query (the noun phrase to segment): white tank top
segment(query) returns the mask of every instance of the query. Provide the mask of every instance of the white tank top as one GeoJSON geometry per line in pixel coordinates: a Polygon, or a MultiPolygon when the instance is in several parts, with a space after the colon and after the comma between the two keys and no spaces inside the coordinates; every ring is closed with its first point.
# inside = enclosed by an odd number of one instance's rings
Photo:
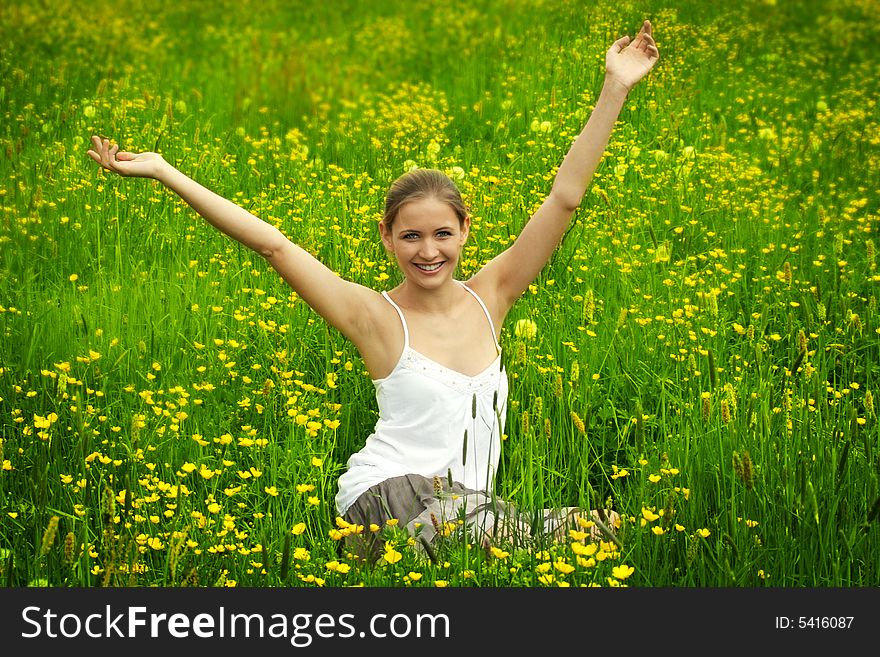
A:
{"type": "Polygon", "coordinates": [[[373,380],[379,409],[379,417],[373,433],[367,438],[365,446],[348,460],[348,470],[339,478],[336,504],[340,517],[369,488],[389,478],[410,474],[447,477],[450,470],[454,480],[471,489],[491,492],[500,456],[501,438],[505,426],[508,389],[507,373],[501,361],[501,348],[496,338],[491,317],[482,299],[461,281],[456,281],[475,297],[486,314],[498,354],[494,362],[478,375],[469,376],[444,366],[411,348],[407,324],[402,311],[386,292],[381,292],[397,311],[403,325],[404,345],[399,361],[387,377],[373,380]]]}

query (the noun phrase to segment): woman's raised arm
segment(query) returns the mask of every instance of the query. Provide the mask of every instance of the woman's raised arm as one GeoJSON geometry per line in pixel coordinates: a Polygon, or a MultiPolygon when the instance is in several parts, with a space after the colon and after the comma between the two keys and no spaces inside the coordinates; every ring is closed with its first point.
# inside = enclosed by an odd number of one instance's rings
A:
{"type": "Polygon", "coordinates": [[[629,92],[641,78],[651,70],[660,56],[653,39],[650,21],[645,21],[639,33],[633,41],[626,35],[614,43],[606,53],[606,73],[602,91],[586,125],[571,147],[559,168],[550,193],[541,206],[529,220],[513,244],[483,267],[471,280],[489,289],[494,289],[505,313],[536,278],[552,255],[582,199],[605,150],[615,123],[629,92]]]}
{"type": "Polygon", "coordinates": [[[306,251],[292,242],[275,227],[189,178],[167,162],[156,152],[135,153],[120,151],[118,145],[111,146],[109,140],[92,136],[93,150],[88,151],[89,156],[107,170],[128,177],[143,177],[156,179],[178,195],[211,225],[264,257],[270,264],[313,310],[359,346],[364,333],[370,330],[368,309],[378,295],[374,290],[343,279],[306,251]]]}

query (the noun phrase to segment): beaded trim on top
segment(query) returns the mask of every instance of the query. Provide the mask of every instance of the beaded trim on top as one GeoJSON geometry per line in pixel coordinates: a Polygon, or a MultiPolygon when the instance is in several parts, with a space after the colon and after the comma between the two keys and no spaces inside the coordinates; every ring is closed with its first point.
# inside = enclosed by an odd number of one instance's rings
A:
{"type": "Polygon", "coordinates": [[[503,365],[499,363],[501,357],[500,354],[484,372],[472,377],[442,365],[413,349],[407,345],[401,357],[400,366],[423,375],[427,376],[461,392],[482,394],[494,391],[498,388],[498,378],[502,375],[503,365]]]}

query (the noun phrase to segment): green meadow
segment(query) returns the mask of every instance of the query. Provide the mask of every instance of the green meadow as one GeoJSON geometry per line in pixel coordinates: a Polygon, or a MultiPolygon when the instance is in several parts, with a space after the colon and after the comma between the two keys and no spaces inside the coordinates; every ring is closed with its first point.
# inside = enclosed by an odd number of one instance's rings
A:
{"type": "Polygon", "coordinates": [[[76,2],[8,0],[0,21],[0,586],[149,586],[862,587],[880,584],[880,315],[877,308],[880,144],[880,4],[875,0],[747,0],[743,2],[563,0],[260,2],[219,0],[76,2]],[[525,509],[575,505],[612,508],[622,516],[617,543],[568,538],[484,549],[452,527],[427,559],[396,526],[351,528],[335,517],[336,480],[378,419],[373,386],[356,349],[309,308],[258,255],[219,233],[159,183],[107,174],[85,154],[95,133],[130,151],[156,151],[189,176],[275,226],[343,277],[383,291],[401,280],[377,233],[389,182],[413,166],[443,169],[456,181],[472,211],[473,228],[456,276],[465,280],[511,243],[550,190],[556,169],[599,96],[607,47],[652,20],[661,61],[630,95],[590,188],[554,258],[508,314],[501,341],[511,386],[497,494],[525,509]],[[385,556],[372,566],[346,552],[344,536],[356,530],[381,532],[385,556]]]}

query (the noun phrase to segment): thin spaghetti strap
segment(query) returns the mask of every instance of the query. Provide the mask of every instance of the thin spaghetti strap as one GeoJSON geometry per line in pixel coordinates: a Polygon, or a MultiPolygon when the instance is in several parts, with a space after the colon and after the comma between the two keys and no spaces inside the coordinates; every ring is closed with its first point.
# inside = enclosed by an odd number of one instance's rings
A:
{"type": "Polygon", "coordinates": [[[401,320],[403,328],[404,334],[404,348],[407,348],[409,345],[409,336],[407,324],[401,309],[397,305],[389,296],[386,291],[382,291],[381,295],[382,294],[396,310],[401,320]]]}
{"type": "Polygon", "coordinates": [[[488,320],[492,332],[492,336],[498,351],[501,352],[501,347],[496,337],[494,325],[490,314],[486,306],[483,301],[477,293],[461,281],[456,279],[466,290],[472,294],[472,295],[478,302],[482,308],[488,320]]]}

